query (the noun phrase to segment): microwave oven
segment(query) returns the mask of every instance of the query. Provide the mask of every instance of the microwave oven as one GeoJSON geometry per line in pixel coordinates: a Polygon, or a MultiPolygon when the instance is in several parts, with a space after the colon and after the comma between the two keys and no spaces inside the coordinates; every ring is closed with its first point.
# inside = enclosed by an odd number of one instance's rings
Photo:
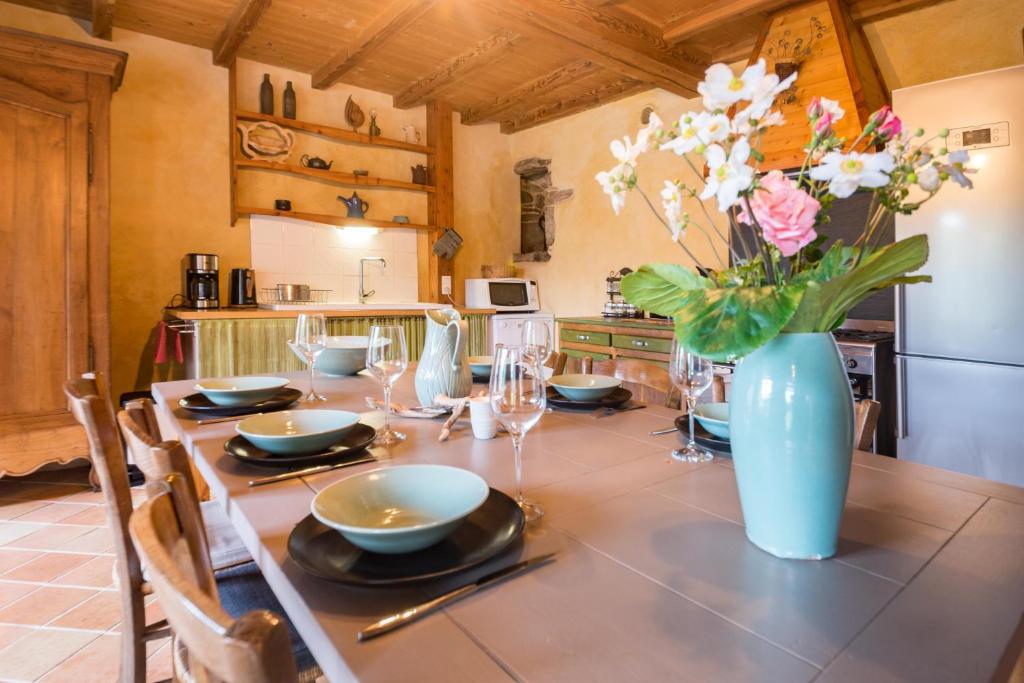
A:
{"type": "Polygon", "coordinates": [[[533,312],[539,310],[536,282],[531,280],[516,278],[472,278],[465,280],[465,299],[467,308],[494,309],[498,312],[533,312]]]}

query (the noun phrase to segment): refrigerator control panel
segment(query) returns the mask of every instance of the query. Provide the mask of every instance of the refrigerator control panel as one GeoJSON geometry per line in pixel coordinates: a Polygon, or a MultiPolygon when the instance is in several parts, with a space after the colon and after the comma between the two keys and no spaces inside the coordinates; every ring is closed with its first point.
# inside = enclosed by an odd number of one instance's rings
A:
{"type": "Polygon", "coordinates": [[[1009,125],[1006,121],[970,127],[950,129],[947,145],[950,152],[963,149],[970,150],[992,147],[1008,146],[1010,142],[1009,137],[1009,125]]]}

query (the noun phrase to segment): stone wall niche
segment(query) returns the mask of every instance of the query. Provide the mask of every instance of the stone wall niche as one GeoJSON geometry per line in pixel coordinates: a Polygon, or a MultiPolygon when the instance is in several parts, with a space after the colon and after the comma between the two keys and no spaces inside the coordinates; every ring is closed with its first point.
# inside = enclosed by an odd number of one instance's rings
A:
{"type": "Polygon", "coordinates": [[[554,206],[572,196],[572,189],[560,189],[552,187],[551,176],[548,167],[552,160],[533,157],[518,161],[514,166],[514,172],[520,176],[521,216],[521,253],[512,255],[515,262],[544,262],[551,258],[549,250],[554,241],[555,229],[554,206]]]}

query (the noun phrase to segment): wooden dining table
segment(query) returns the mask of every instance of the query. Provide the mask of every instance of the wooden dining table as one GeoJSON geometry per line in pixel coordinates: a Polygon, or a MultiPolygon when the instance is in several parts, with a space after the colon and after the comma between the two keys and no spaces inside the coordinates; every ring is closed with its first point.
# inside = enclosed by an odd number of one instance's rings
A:
{"type": "MultiPolygon", "coordinates": [[[[707,464],[677,463],[668,456],[679,443],[675,434],[652,436],[650,432],[670,427],[678,413],[658,405],[598,418],[587,411],[546,413],[525,438],[524,489],[547,513],[526,529],[522,543],[483,566],[443,581],[410,588],[355,588],[310,576],[288,556],[288,537],[319,490],[351,474],[379,466],[434,462],[473,470],[502,492],[514,493],[513,445],[505,433],[489,440],[474,439],[466,412],[446,442],[437,441],[443,419],[391,418],[409,439],[390,450],[374,448],[380,462],[252,488],[249,479],[275,473],[236,462],[222,447],[235,432],[235,422],[200,425],[176,404],[194,390],[191,380],[154,384],[153,390],[165,429],[174,429],[238,531],[281,604],[330,681],[858,681],[986,681],[1005,674],[1016,663],[1024,633],[1024,489],[864,452],[856,452],[837,556],[825,561],[780,560],[746,541],[731,459],[722,456],[707,464]],[[404,628],[367,642],[357,642],[356,631],[372,622],[519,559],[556,551],[556,561],[480,592],[404,628]]],[[[366,397],[381,397],[381,385],[365,374],[316,381],[329,400],[316,406],[361,412],[366,423],[379,427],[383,414],[367,409],[366,397]]],[[[397,383],[393,400],[416,405],[411,368],[397,383]]],[[[292,385],[305,390],[309,376],[291,372],[292,385]]]]}

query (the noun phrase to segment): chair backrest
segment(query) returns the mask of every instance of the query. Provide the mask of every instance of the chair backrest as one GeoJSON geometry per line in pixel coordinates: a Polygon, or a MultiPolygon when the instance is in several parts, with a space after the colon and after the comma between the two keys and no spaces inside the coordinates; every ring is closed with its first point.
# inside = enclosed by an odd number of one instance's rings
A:
{"type": "MultiPolygon", "coordinates": [[[[122,632],[125,638],[141,638],[145,627],[143,580],[139,558],[129,536],[128,526],[133,506],[124,450],[115,426],[112,407],[100,394],[102,390],[94,377],[85,376],[80,379],[67,380],[63,387],[75,419],[85,428],[93,464],[105,500],[109,526],[114,538],[115,562],[122,605],[122,632]]],[[[122,679],[127,680],[131,672],[122,671],[122,679]]],[[[140,663],[144,667],[145,659],[140,663]]]]}
{"type": "Polygon", "coordinates": [[[560,352],[556,351],[551,354],[544,366],[551,368],[553,376],[564,374],[568,356],[565,352],[560,352]]]}
{"type": "Polygon", "coordinates": [[[636,398],[641,401],[659,403],[674,408],[679,408],[679,395],[671,380],[668,371],[656,364],[640,360],[630,359],[615,359],[600,361],[595,361],[587,355],[582,362],[582,373],[587,374],[599,374],[613,376],[623,381],[627,388],[637,394],[636,398]]]}
{"type": "Polygon", "coordinates": [[[176,637],[186,647],[190,677],[196,680],[218,679],[230,683],[278,683],[297,681],[297,676],[287,625],[280,617],[266,610],[254,610],[235,620],[225,612],[218,599],[208,554],[203,543],[202,518],[197,514],[198,504],[184,477],[177,473],[172,473],[153,485],[161,488],[136,510],[130,521],[131,535],[147,567],[148,575],[176,637]]]}
{"type": "Polygon", "coordinates": [[[871,450],[881,406],[879,402],[865,398],[857,403],[855,409],[855,428],[854,445],[857,450],[871,450]]]}
{"type": "Polygon", "coordinates": [[[143,473],[147,483],[162,481],[168,474],[177,473],[183,476],[193,495],[199,500],[198,489],[192,472],[190,460],[183,448],[175,448],[177,441],[160,441],[159,432],[151,432],[151,425],[155,424],[155,414],[152,407],[152,402],[147,399],[140,399],[131,402],[116,415],[125,444],[135,463],[143,473]]]}

